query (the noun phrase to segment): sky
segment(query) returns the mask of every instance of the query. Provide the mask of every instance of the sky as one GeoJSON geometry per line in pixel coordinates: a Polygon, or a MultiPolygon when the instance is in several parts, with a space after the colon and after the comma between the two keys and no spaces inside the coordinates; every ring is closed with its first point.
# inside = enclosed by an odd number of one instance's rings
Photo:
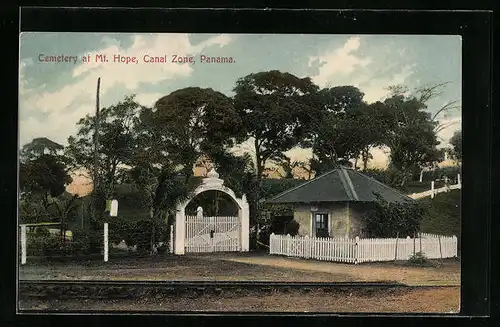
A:
{"type": "MultiPolygon", "coordinates": [[[[20,38],[19,97],[19,142],[21,146],[38,137],[45,137],[66,146],[68,137],[76,133],[78,120],[88,114],[94,114],[97,78],[101,77],[100,105],[104,107],[115,104],[127,95],[136,94],[136,101],[150,107],[161,97],[181,88],[195,86],[214,89],[231,96],[236,80],[248,74],[263,71],[278,70],[302,77],[310,76],[315,83],[321,87],[352,85],[359,87],[367,103],[382,100],[387,96],[387,86],[401,84],[412,90],[427,85],[448,82],[441,95],[428,102],[428,111],[433,113],[450,101],[456,101],[461,106],[461,36],[403,35],[289,35],[267,34],[257,35],[239,34],[166,34],[86,33],[22,33],[20,38]],[[202,55],[208,57],[233,57],[234,63],[209,63],[199,61],[202,55]],[[195,63],[171,63],[173,56],[194,56],[195,63]],[[114,55],[137,58],[137,62],[122,63],[113,61],[114,55]],[[167,57],[167,63],[152,63],[143,61],[146,55],[150,57],[167,57]],[[60,62],[48,62],[47,58],[58,56],[76,57],[60,62]],[[96,54],[105,54],[109,62],[96,62],[96,54]],[[83,62],[83,57],[90,58],[90,62],[83,62]]],[[[441,123],[456,122],[439,134],[444,147],[455,131],[461,128],[461,113],[459,109],[439,118],[441,123]]],[[[310,155],[310,150],[294,150],[287,153],[296,159],[303,160],[310,155]]],[[[384,150],[374,150],[374,161],[386,161],[384,150]]],[[[243,151],[249,150],[246,143],[239,148],[243,151]]]]}

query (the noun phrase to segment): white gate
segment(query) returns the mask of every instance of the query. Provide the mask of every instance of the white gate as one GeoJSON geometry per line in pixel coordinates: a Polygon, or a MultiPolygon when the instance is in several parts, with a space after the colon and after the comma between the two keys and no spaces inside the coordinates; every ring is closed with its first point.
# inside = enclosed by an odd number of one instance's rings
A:
{"type": "Polygon", "coordinates": [[[226,217],[216,216],[212,217],[202,216],[186,216],[186,228],[185,251],[193,253],[208,252],[216,252],[237,251],[241,251],[241,240],[240,242],[241,228],[239,217],[234,217],[230,216],[226,217]]]}

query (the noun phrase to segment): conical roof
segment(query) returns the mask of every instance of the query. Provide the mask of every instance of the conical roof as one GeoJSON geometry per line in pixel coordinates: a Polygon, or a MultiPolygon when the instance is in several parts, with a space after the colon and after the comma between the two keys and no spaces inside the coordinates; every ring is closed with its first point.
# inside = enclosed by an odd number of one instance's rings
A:
{"type": "Polygon", "coordinates": [[[268,203],[308,203],[331,202],[376,202],[376,194],[379,194],[382,198],[389,202],[412,202],[414,200],[401,192],[378,181],[351,168],[345,167],[340,167],[279,194],[266,201],[268,203]]]}

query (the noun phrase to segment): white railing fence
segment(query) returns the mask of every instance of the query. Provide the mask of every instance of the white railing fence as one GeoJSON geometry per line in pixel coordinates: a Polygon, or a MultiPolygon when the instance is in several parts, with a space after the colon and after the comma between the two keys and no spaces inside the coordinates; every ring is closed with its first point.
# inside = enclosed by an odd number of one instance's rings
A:
{"type": "Polygon", "coordinates": [[[270,234],[270,254],[330,261],[352,263],[403,260],[407,260],[416,253],[421,252],[429,259],[449,258],[457,257],[457,240],[456,236],[449,237],[445,236],[430,234],[421,234],[421,238],[366,238],[362,239],[328,238],[306,237],[270,234]]]}
{"type": "Polygon", "coordinates": [[[457,183],[452,185],[446,185],[440,188],[435,188],[434,185],[434,181],[431,181],[431,188],[430,190],[417,193],[413,193],[408,195],[410,197],[414,199],[418,199],[430,196],[431,197],[433,198],[436,194],[445,192],[449,192],[451,190],[461,189],[462,183],[461,184],[460,174],[458,174],[457,179],[457,183]]]}

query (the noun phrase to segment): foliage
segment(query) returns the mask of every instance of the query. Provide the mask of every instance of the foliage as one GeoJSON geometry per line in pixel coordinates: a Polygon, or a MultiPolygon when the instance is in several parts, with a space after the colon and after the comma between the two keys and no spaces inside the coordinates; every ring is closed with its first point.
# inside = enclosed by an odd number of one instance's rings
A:
{"type": "Polygon", "coordinates": [[[59,221],[60,218],[59,211],[54,209],[59,208],[57,204],[64,201],[65,187],[73,181],[68,173],[67,164],[67,158],[56,153],[61,150],[60,145],[45,138],[38,138],[27,144],[22,148],[19,173],[20,191],[21,191],[19,208],[20,220],[24,223],[33,223],[45,221],[59,221]]]}
{"type": "Polygon", "coordinates": [[[426,171],[423,172],[422,177],[422,181],[429,182],[435,180],[444,178],[445,176],[449,178],[450,182],[454,184],[457,183],[457,177],[460,172],[460,167],[455,166],[451,166],[449,167],[443,167],[432,170],[426,171]]]}
{"type": "Polygon", "coordinates": [[[291,188],[299,185],[305,182],[304,180],[290,178],[286,179],[267,179],[263,180],[262,184],[262,188],[261,197],[265,199],[269,199],[291,188]]]}
{"type": "MultiPolygon", "coordinates": [[[[186,183],[179,180],[177,172],[171,167],[166,165],[160,168],[155,167],[145,162],[140,162],[137,166],[130,170],[131,177],[140,193],[141,197],[140,206],[145,209],[149,209],[150,215],[150,223],[141,225],[145,228],[151,228],[148,234],[150,238],[148,248],[151,252],[157,243],[159,238],[163,237],[164,229],[160,227],[165,223],[161,221],[161,217],[174,213],[178,204],[188,199],[192,193],[199,184],[199,179],[191,176],[186,183]]],[[[142,242],[143,240],[141,237],[141,242],[137,243],[137,247],[144,250],[145,246],[142,242]]]]}
{"type": "Polygon", "coordinates": [[[423,217],[424,211],[416,202],[400,203],[391,203],[384,200],[380,195],[376,194],[377,199],[374,210],[368,212],[362,216],[366,227],[370,234],[369,237],[382,238],[395,237],[398,232],[400,236],[411,236],[420,229],[420,225],[423,217]]]}
{"type": "Polygon", "coordinates": [[[386,169],[368,169],[363,172],[364,174],[377,180],[380,182],[385,184],[393,188],[401,190],[406,192],[407,190],[408,181],[411,181],[411,173],[409,172],[402,171],[391,165],[386,169]]]}
{"type": "Polygon", "coordinates": [[[293,212],[291,215],[274,216],[271,221],[270,228],[270,232],[275,234],[288,235],[294,236],[298,234],[298,232],[300,225],[298,222],[293,219],[293,212]]]}
{"type": "Polygon", "coordinates": [[[365,169],[371,156],[369,151],[372,147],[384,144],[385,128],[382,114],[384,105],[380,103],[368,104],[363,101],[364,94],[357,88],[350,86],[343,86],[328,89],[324,89],[319,92],[321,100],[323,112],[314,119],[310,136],[309,143],[313,150],[314,157],[311,161],[311,168],[319,175],[340,165],[351,166],[351,159],[357,160],[361,156],[363,160],[363,165],[365,169]]]}
{"type": "Polygon", "coordinates": [[[31,161],[45,154],[49,154],[52,156],[56,156],[65,148],[61,145],[49,139],[44,137],[34,138],[31,142],[24,145],[21,149],[20,154],[20,158],[22,162],[31,161]]]}
{"type": "Polygon", "coordinates": [[[283,152],[287,151],[297,145],[305,135],[307,127],[317,111],[317,92],[318,88],[309,77],[300,78],[288,73],[275,70],[250,74],[238,80],[234,89],[235,94],[234,99],[235,107],[241,118],[247,137],[253,138],[253,144],[255,152],[257,178],[260,180],[265,168],[266,163],[271,160],[280,160],[283,156],[283,152]]]}
{"type": "Polygon", "coordinates": [[[461,130],[454,133],[449,142],[452,147],[452,154],[453,158],[461,163],[462,159],[462,134],[461,130]]]}
{"type": "Polygon", "coordinates": [[[158,100],[155,106],[155,111],[149,115],[154,119],[146,121],[154,128],[154,132],[159,136],[157,140],[163,143],[162,146],[173,163],[182,165],[187,176],[192,175],[192,167],[202,154],[210,156],[222,149],[233,146],[235,139],[239,139],[242,134],[242,122],[234,107],[231,99],[219,92],[209,89],[204,89],[196,87],[188,87],[174,92],[158,100]]]}
{"type": "Polygon", "coordinates": [[[401,171],[410,172],[413,177],[418,175],[422,167],[428,167],[433,165],[437,162],[442,161],[444,153],[436,148],[440,143],[437,138],[436,131],[437,122],[433,120],[430,114],[426,111],[427,107],[426,102],[433,97],[434,88],[425,88],[418,90],[416,94],[411,95],[407,95],[405,91],[398,88],[392,88],[392,96],[384,101],[384,112],[386,131],[385,143],[391,150],[391,164],[397,169],[401,171]]]}
{"type": "MultiPolygon", "coordinates": [[[[135,141],[133,132],[133,128],[136,123],[138,113],[143,107],[138,104],[135,100],[135,95],[127,96],[126,98],[115,105],[100,110],[99,121],[98,175],[102,184],[105,197],[110,195],[113,192],[116,179],[120,172],[120,166],[130,164],[130,162],[135,141]]],[[[77,135],[68,137],[68,146],[66,149],[66,155],[72,159],[72,169],[84,168],[88,172],[94,171],[94,136],[96,119],[95,115],[87,115],[77,123],[78,129],[77,135]]],[[[92,175],[92,180],[96,177],[92,175]]]]}
{"type": "Polygon", "coordinates": [[[114,244],[119,244],[123,239],[128,247],[132,247],[136,246],[139,254],[149,253],[152,251],[151,244],[151,240],[154,230],[154,243],[155,245],[160,242],[168,243],[169,237],[169,226],[163,222],[147,220],[128,221],[121,219],[116,219],[109,223],[110,234],[109,237],[110,241],[114,244]],[[152,224],[156,224],[153,229],[152,224]]]}
{"type": "Polygon", "coordinates": [[[439,193],[432,199],[429,197],[418,200],[419,205],[423,208],[424,213],[421,225],[421,232],[449,236],[456,235],[460,245],[461,235],[461,190],[452,190],[447,193],[439,193]]]}
{"type": "Polygon", "coordinates": [[[20,189],[24,194],[39,195],[45,203],[49,200],[49,197],[54,197],[58,196],[64,192],[65,188],[72,180],[68,174],[65,165],[58,156],[56,156],[49,154],[43,154],[30,160],[20,163],[20,189]]]}
{"type": "Polygon", "coordinates": [[[424,252],[416,252],[416,253],[411,255],[408,260],[409,263],[414,265],[417,264],[426,264],[428,261],[427,255],[426,257],[424,252]]]}
{"type": "Polygon", "coordinates": [[[300,224],[296,221],[294,220],[290,220],[285,226],[285,235],[289,235],[293,236],[297,235],[299,230],[300,224]]]}

